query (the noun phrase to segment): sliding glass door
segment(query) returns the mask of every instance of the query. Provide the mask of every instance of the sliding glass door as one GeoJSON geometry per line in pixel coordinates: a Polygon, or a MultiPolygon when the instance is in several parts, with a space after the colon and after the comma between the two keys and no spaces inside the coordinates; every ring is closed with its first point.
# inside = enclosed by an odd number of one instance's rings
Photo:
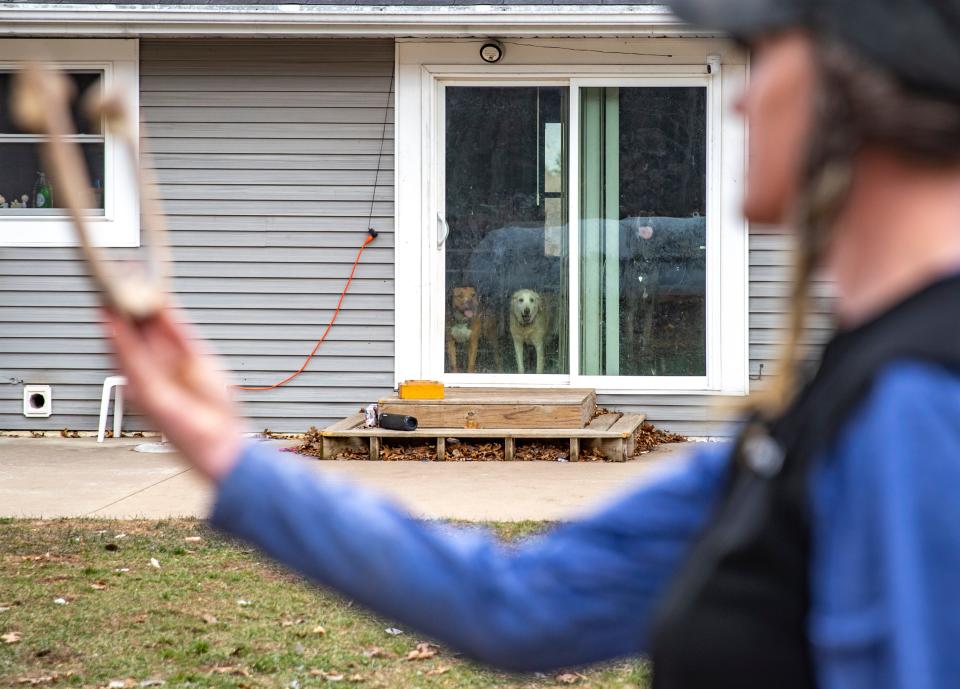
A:
{"type": "Polygon", "coordinates": [[[434,286],[438,302],[442,293],[443,372],[463,382],[509,382],[516,377],[597,385],[594,378],[690,381],[687,388],[705,387],[708,370],[708,239],[709,101],[707,79],[628,81],[570,80],[560,85],[441,84],[440,184],[437,215],[442,284],[434,286]]]}
{"type": "Polygon", "coordinates": [[[706,376],[706,153],[706,87],[615,87],[580,88],[580,372],[585,375],[626,376],[706,376]]]}

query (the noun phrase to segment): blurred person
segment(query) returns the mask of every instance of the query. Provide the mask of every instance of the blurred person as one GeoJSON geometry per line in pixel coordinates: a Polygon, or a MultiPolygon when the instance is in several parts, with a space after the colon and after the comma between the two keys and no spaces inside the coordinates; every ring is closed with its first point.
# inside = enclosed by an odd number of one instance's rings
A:
{"type": "Polygon", "coordinates": [[[645,653],[653,659],[654,687],[661,689],[791,687],[932,689],[960,685],[960,620],[956,583],[960,578],[960,273],[960,2],[953,0],[675,0],[677,14],[696,25],[722,29],[749,45],[753,55],[751,81],[738,106],[750,125],[750,166],[745,212],[750,221],[792,225],[797,242],[790,331],[776,384],[756,399],[735,444],[699,447],[688,460],[585,519],[563,525],[518,549],[504,550],[486,536],[458,534],[416,521],[390,502],[241,439],[241,427],[213,363],[169,310],[140,327],[108,314],[114,348],[138,402],[194,466],[218,486],[211,521],[316,581],[489,664],[513,670],[544,670],[645,653]],[[810,277],[821,266],[837,284],[837,330],[814,373],[806,376],[796,362],[810,277]]]}

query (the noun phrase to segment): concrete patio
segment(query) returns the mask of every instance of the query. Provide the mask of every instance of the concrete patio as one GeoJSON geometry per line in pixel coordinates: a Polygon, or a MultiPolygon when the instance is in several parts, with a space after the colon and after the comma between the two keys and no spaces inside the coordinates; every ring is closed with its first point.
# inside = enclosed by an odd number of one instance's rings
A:
{"type": "MultiPolygon", "coordinates": [[[[304,461],[317,471],[341,474],[396,498],[421,517],[473,520],[552,520],[570,518],[647,478],[683,457],[695,444],[666,445],[636,461],[619,463],[485,462],[403,462],[319,461],[284,453],[288,461],[304,461]]],[[[118,439],[99,444],[94,439],[28,438],[0,437],[0,516],[42,518],[72,517],[147,518],[206,516],[213,491],[174,454],[152,454],[133,452],[134,447],[151,439],[118,439]]],[[[266,441],[281,448],[291,442],[266,441]]]]}

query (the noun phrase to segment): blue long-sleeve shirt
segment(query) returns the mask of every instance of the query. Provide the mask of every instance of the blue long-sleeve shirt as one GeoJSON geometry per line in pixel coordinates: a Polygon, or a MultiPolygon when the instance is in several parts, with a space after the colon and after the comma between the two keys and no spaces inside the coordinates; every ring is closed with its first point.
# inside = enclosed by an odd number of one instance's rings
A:
{"type": "MultiPolygon", "coordinates": [[[[335,478],[322,477],[262,446],[249,445],[221,486],[211,519],[215,526],[253,542],[270,555],[314,580],[487,663],[512,670],[538,670],[589,663],[646,651],[651,613],[719,496],[729,457],[729,446],[708,446],[695,451],[690,459],[582,520],[570,523],[519,548],[502,548],[491,537],[418,522],[384,498],[335,478]]],[[[904,362],[888,367],[811,476],[812,556],[812,604],[808,627],[819,684],[824,689],[935,689],[960,685],[960,615],[957,610],[960,560],[960,377],[924,363],[904,362]]]]}

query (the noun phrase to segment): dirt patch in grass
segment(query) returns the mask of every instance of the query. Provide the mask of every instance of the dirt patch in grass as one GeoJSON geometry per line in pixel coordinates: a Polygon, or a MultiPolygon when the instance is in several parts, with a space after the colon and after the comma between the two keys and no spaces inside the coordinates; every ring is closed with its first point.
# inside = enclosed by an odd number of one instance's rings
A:
{"type": "MultiPolygon", "coordinates": [[[[191,687],[272,688],[344,686],[396,688],[475,687],[513,689],[567,686],[621,689],[648,687],[648,665],[639,660],[545,676],[513,676],[479,667],[407,629],[395,635],[385,631],[400,626],[370,614],[350,602],[306,584],[244,544],[225,538],[197,520],[131,521],[93,520],[40,521],[1,519],[0,530],[0,686],[87,687],[191,687]]],[[[552,527],[547,522],[488,524],[502,538],[514,542],[552,527]]]]}

